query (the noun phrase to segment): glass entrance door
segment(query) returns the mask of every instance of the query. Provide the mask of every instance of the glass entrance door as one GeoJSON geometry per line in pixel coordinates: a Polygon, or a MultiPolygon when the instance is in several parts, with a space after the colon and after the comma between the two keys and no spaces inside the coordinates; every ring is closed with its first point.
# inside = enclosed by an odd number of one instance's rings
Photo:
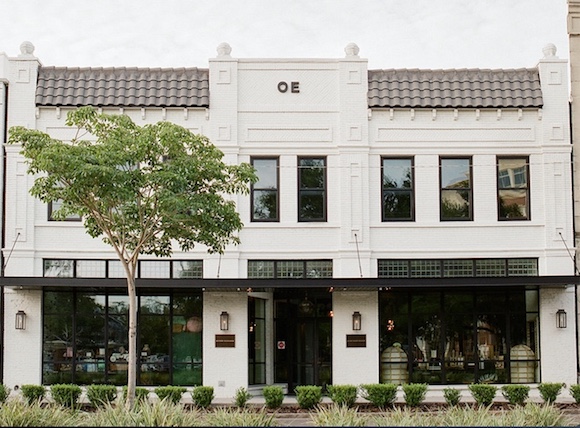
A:
{"type": "Polygon", "coordinates": [[[327,291],[317,292],[310,290],[307,294],[303,291],[286,292],[275,297],[275,322],[276,328],[275,349],[275,383],[288,383],[288,389],[291,394],[296,385],[318,385],[324,387],[332,382],[332,320],[331,315],[332,301],[331,296],[327,291]]]}

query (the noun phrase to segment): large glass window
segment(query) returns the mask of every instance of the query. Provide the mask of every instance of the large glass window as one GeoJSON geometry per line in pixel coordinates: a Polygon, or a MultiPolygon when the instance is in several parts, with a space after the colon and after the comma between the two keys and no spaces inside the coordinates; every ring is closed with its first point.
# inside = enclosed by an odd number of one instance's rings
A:
{"type": "Polygon", "coordinates": [[[440,186],[441,184],[440,218],[442,221],[455,220],[473,220],[473,200],[472,183],[471,158],[440,158],[440,186]]]}
{"type": "MultiPolygon", "coordinates": [[[[126,273],[120,261],[116,260],[65,259],[43,259],[43,273],[44,277],[108,278],[126,278],[126,273]]],[[[137,274],[137,278],[169,278],[180,279],[203,278],[203,260],[143,260],[139,262],[139,267],[137,274]]]]}
{"type": "Polygon", "coordinates": [[[413,159],[409,158],[382,158],[382,221],[410,220],[414,220],[414,188],[413,165],[413,159]]]}
{"type": "Polygon", "coordinates": [[[332,278],[333,273],[332,264],[332,260],[248,260],[248,278],[332,278]]]}
{"type": "Polygon", "coordinates": [[[450,290],[388,290],[380,293],[380,382],[387,383],[468,384],[473,383],[539,383],[539,320],[538,289],[522,287],[491,287],[474,291],[467,287],[450,290]]]}
{"type": "Polygon", "coordinates": [[[529,183],[528,178],[529,174],[528,157],[497,157],[497,164],[498,186],[498,220],[529,220],[529,183]]]}
{"type": "Polygon", "coordinates": [[[256,171],[258,177],[258,181],[252,185],[251,198],[252,221],[279,221],[279,189],[278,158],[252,158],[251,162],[256,171]]]}
{"type": "MultiPolygon", "coordinates": [[[[88,290],[45,290],[43,302],[43,365],[42,384],[68,383],[87,384],[97,383],[126,384],[128,364],[128,299],[123,290],[108,290],[94,289],[88,290]]],[[[138,300],[139,309],[137,325],[138,349],[138,384],[143,385],[200,385],[202,381],[202,343],[201,339],[202,299],[201,292],[169,292],[163,294],[140,293],[138,300]]]]}
{"type": "Polygon", "coordinates": [[[302,157],[298,159],[298,221],[326,221],[326,158],[321,158],[302,157]]]}
{"type": "Polygon", "coordinates": [[[499,258],[496,259],[378,259],[378,278],[404,278],[408,277],[415,278],[472,277],[495,277],[518,276],[538,276],[538,258],[519,258],[509,259],[499,258]]]}

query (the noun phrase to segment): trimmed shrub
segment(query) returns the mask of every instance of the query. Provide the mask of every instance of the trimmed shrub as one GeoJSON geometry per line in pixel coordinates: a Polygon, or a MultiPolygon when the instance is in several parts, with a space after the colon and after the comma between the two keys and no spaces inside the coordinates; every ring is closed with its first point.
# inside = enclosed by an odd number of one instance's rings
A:
{"type": "MultiPolygon", "coordinates": [[[[144,403],[148,402],[149,391],[147,388],[143,387],[136,387],[135,390],[135,398],[137,403],[144,403]]],[[[126,401],[127,397],[127,386],[123,386],[123,401],[126,401]]]]}
{"type": "Polygon", "coordinates": [[[488,406],[492,404],[495,397],[497,391],[497,387],[493,385],[485,384],[470,384],[468,387],[471,393],[477,404],[485,406],[488,406]]]}
{"type": "Polygon", "coordinates": [[[78,400],[82,392],[81,387],[75,384],[54,384],[50,386],[51,396],[54,401],[61,406],[73,409],[78,406],[78,400]]]}
{"type": "Polygon", "coordinates": [[[36,402],[42,401],[46,393],[46,389],[43,385],[26,384],[21,386],[22,396],[27,400],[28,404],[32,404],[36,402]]]}
{"type": "Polygon", "coordinates": [[[11,389],[6,386],[7,385],[1,384],[0,385],[0,403],[5,403],[7,399],[10,394],[11,389]]]}
{"type": "Polygon", "coordinates": [[[461,397],[461,392],[457,389],[450,387],[448,387],[443,389],[444,396],[446,403],[450,406],[455,406],[459,404],[461,397]]]}
{"type": "Polygon", "coordinates": [[[428,386],[426,383],[411,383],[402,385],[402,389],[404,393],[404,400],[408,406],[415,407],[419,405],[424,401],[426,394],[428,386]]]}
{"type": "Polygon", "coordinates": [[[169,386],[165,386],[155,387],[154,391],[160,400],[165,400],[169,401],[174,404],[178,404],[180,402],[182,395],[188,390],[184,387],[178,386],[171,386],[167,385],[169,386]]]}
{"type": "Polygon", "coordinates": [[[86,392],[87,398],[93,407],[97,408],[102,407],[106,404],[113,402],[117,396],[117,387],[113,385],[92,384],[92,385],[87,386],[86,392]]]}
{"type": "Polygon", "coordinates": [[[397,391],[398,389],[398,385],[391,383],[385,384],[367,384],[361,385],[362,391],[362,397],[381,409],[392,405],[396,398],[397,391]]]}
{"type": "Polygon", "coordinates": [[[210,386],[198,386],[193,389],[191,393],[193,402],[197,407],[202,408],[208,408],[211,404],[214,398],[214,388],[210,386]]]}
{"type": "Polygon", "coordinates": [[[576,384],[574,385],[570,385],[570,388],[569,388],[571,396],[573,397],[577,405],[578,404],[580,403],[580,385],[576,384]]]}
{"type": "Polygon", "coordinates": [[[541,398],[543,399],[545,403],[552,403],[556,401],[557,397],[561,392],[562,388],[566,385],[563,383],[541,383],[537,386],[540,393],[541,398]]]}
{"type": "Polygon", "coordinates": [[[272,386],[265,386],[262,391],[265,401],[266,407],[270,409],[276,409],[280,407],[282,403],[284,398],[284,394],[282,386],[270,385],[272,386]]]}
{"type": "Polygon", "coordinates": [[[234,401],[236,406],[241,408],[245,407],[247,403],[253,396],[253,395],[249,393],[247,389],[243,387],[241,387],[236,390],[235,398],[234,396],[234,401]]]}
{"type": "Polygon", "coordinates": [[[357,387],[353,385],[330,385],[326,387],[331,399],[335,404],[343,406],[351,407],[355,404],[357,396],[357,387]]]}
{"type": "Polygon", "coordinates": [[[312,409],[321,402],[322,398],[322,390],[321,386],[305,385],[295,387],[296,396],[299,407],[305,409],[312,409]]]}
{"type": "Polygon", "coordinates": [[[510,404],[515,405],[523,405],[529,396],[530,387],[526,385],[511,384],[502,386],[502,395],[507,399],[510,404]]]}

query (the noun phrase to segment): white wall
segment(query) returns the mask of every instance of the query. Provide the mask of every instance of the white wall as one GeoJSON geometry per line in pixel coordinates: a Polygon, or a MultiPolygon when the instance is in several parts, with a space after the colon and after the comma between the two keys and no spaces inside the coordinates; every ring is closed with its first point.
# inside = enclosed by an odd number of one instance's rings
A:
{"type": "Polygon", "coordinates": [[[333,378],[332,383],[336,385],[343,384],[349,384],[356,385],[379,382],[379,326],[378,291],[334,291],[332,295],[333,299],[333,324],[332,328],[333,344],[333,378]],[[346,336],[350,334],[361,334],[366,335],[366,347],[346,347],[346,336]],[[352,316],[355,311],[361,312],[361,331],[352,331],[352,316]]]}
{"type": "Polygon", "coordinates": [[[215,396],[221,398],[234,397],[236,389],[248,386],[248,329],[247,296],[245,292],[219,292],[205,291],[203,297],[203,384],[214,388],[215,396]],[[215,348],[215,338],[216,334],[235,334],[235,348],[215,348]],[[220,331],[219,316],[224,311],[229,313],[229,331],[220,331]]]}
{"type": "Polygon", "coordinates": [[[42,338],[42,292],[38,290],[16,290],[5,289],[4,338],[4,384],[13,390],[16,385],[29,384],[41,384],[42,338]],[[26,314],[26,330],[15,330],[15,314],[22,309],[26,314]]]}

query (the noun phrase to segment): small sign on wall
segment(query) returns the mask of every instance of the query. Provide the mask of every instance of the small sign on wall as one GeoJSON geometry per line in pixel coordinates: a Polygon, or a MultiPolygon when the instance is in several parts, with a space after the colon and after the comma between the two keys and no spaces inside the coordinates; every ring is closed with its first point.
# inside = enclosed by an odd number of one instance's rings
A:
{"type": "Polygon", "coordinates": [[[366,334],[349,334],[347,335],[346,336],[346,346],[347,348],[354,347],[366,347],[366,334]]]}
{"type": "Polygon", "coordinates": [[[235,335],[233,334],[216,334],[215,337],[215,347],[218,348],[235,348],[235,335]]]}

